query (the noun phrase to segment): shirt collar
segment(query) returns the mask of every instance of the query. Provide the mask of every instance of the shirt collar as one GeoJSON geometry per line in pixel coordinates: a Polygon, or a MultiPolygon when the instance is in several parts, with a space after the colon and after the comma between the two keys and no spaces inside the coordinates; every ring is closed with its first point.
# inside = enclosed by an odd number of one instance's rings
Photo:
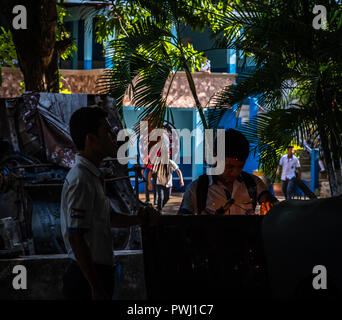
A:
{"type": "Polygon", "coordinates": [[[99,177],[101,176],[101,172],[92,162],[78,154],[76,154],[75,158],[75,162],[76,164],[80,164],[84,166],[92,173],[97,177],[99,177]]]}
{"type": "MultiPolygon", "coordinates": [[[[213,176],[215,175],[211,176],[209,174],[209,185],[218,184],[218,180],[217,175],[213,176]]],[[[239,176],[236,180],[239,182],[243,182],[243,179],[241,175],[239,175],[239,176]]]]}

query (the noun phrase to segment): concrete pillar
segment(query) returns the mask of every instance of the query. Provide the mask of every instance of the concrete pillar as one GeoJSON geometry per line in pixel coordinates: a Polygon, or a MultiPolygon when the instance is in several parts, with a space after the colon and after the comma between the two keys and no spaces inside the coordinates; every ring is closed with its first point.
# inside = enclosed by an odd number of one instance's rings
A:
{"type": "Polygon", "coordinates": [[[310,180],[311,180],[310,185],[310,189],[313,193],[315,190],[315,189],[319,187],[319,167],[318,163],[319,151],[318,149],[312,149],[311,152],[311,176],[310,180]]]}
{"type": "Polygon", "coordinates": [[[93,35],[93,19],[88,17],[85,21],[84,32],[84,70],[88,70],[92,69],[92,55],[93,35]]]}
{"type": "MultiPolygon", "coordinates": [[[[79,37],[78,22],[80,21],[76,20],[72,22],[73,24],[72,37],[74,38],[74,42],[78,49],[78,35],[79,37]]],[[[72,69],[78,69],[78,51],[74,52],[72,59],[72,69]]]]}
{"type": "Polygon", "coordinates": [[[236,73],[237,71],[236,65],[237,59],[236,53],[237,54],[235,49],[227,49],[227,72],[230,73],[236,73]]]}
{"type": "MultiPolygon", "coordinates": [[[[174,37],[177,37],[177,33],[176,28],[173,23],[171,26],[171,32],[174,37]]],[[[175,45],[176,45],[176,41],[174,41],[173,38],[171,42],[175,45]]]]}
{"type": "Polygon", "coordinates": [[[251,98],[250,96],[249,101],[250,108],[249,111],[249,117],[250,121],[253,117],[257,116],[258,112],[258,107],[256,103],[256,98],[251,98]]]}
{"type": "Polygon", "coordinates": [[[198,129],[196,132],[192,141],[191,159],[193,164],[192,167],[192,180],[194,180],[198,178],[202,173],[203,175],[204,167],[203,169],[204,154],[203,150],[204,146],[203,142],[204,136],[204,130],[199,113],[195,107],[193,110],[193,129],[198,129]],[[197,158],[197,160],[201,159],[202,160],[200,164],[195,163],[197,158]]]}
{"type": "Polygon", "coordinates": [[[115,29],[112,36],[111,34],[106,42],[105,46],[105,68],[109,69],[113,68],[113,59],[112,61],[113,55],[113,50],[111,45],[110,47],[110,43],[115,39],[115,29]]]}

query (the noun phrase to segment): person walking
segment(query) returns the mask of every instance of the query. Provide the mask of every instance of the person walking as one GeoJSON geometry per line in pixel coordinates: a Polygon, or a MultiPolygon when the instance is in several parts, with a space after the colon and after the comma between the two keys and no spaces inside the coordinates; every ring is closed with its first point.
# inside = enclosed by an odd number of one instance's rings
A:
{"type": "Polygon", "coordinates": [[[151,180],[153,172],[157,175],[156,187],[158,199],[157,206],[159,212],[161,213],[163,208],[168,201],[171,195],[172,187],[173,183],[172,182],[172,174],[175,170],[179,176],[180,182],[180,187],[184,187],[184,183],[182,173],[178,166],[174,161],[169,158],[168,159],[166,164],[164,164],[159,160],[162,158],[158,158],[155,164],[154,163],[153,169],[149,174],[148,180],[149,182],[149,188],[151,191],[152,187],[151,180]]]}
{"type": "Polygon", "coordinates": [[[282,179],[282,191],[284,195],[286,200],[289,200],[293,198],[295,189],[296,170],[297,168],[298,178],[300,181],[301,177],[301,172],[299,159],[294,155],[294,146],[287,146],[287,154],[282,156],[279,162],[279,165],[276,172],[276,176],[280,175],[280,170],[282,167],[281,181],[282,179]]]}
{"type": "MultiPolygon", "coordinates": [[[[148,203],[150,202],[150,191],[148,187],[148,177],[153,168],[153,164],[151,160],[151,154],[149,154],[144,161],[144,164],[143,164],[141,173],[145,180],[145,202],[148,203]]],[[[152,173],[152,185],[153,199],[154,205],[157,205],[157,198],[156,181],[157,177],[155,173],[152,173]]]]}

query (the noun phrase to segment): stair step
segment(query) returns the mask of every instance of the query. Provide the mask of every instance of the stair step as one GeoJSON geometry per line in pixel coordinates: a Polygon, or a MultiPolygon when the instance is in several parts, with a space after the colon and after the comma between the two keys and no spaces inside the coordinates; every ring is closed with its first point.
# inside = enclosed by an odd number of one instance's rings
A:
{"type": "Polygon", "coordinates": [[[301,165],[301,171],[310,171],[311,170],[311,166],[307,165],[301,165]]]}

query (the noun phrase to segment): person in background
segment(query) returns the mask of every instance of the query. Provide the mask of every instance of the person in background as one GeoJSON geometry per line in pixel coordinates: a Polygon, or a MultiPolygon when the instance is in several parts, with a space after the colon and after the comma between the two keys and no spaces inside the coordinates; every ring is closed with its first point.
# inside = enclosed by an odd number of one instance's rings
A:
{"type": "MultiPolygon", "coordinates": [[[[249,142],[243,134],[233,129],[225,130],[225,165],[224,172],[219,175],[208,175],[204,174],[190,184],[184,193],[182,202],[177,214],[203,214],[246,215],[251,215],[255,214],[255,208],[258,202],[262,206],[264,214],[278,201],[269,191],[260,178],[246,172],[242,171],[249,154],[249,142]]],[[[214,146],[214,150],[218,148],[216,140],[214,146]]]]}
{"type": "Polygon", "coordinates": [[[280,175],[280,170],[282,167],[281,181],[282,179],[282,191],[284,195],[286,200],[292,199],[294,195],[295,188],[296,168],[298,171],[298,179],[301,179],[301,172],[299,159],[294,155],[294,146],[287,146],[287,154],[282,156],[279,162],[279,165],[276,172],[276,176],[280,175]]]}
{"type": "Polygon", "coordinates": [[[208,59],[205,55],[204,57],[204,61],[201,66],[201,70],[200,71],[208,73],[211,73],[211,64],[209,59],[208,61],[208,59]]]}
{"type": "Polygon", "coordinates": [[[161,163],[159,156],[156,161],[153,167],[153,169],[149,174],[148,180],[149,182],[149,188],[151,191],[152,187],[151,180],[153,171],[157,175],[156,188],[157,188],[158,200],[157,207],[159,212],[161,213],[163,208],[168,201],[171,195],[172,187],[173,183],[172,182],[172,175],[175,170],[179,176],[180,182],[180,187],[184,187],[184,183],[182,173],[178,166],[174,161],[170,159],[170,154],[166,164],[161,163]]]}
{"type": "MultiPolygon", "coordinates": [[[[148,154],[143,164],[141,173],[145,180],[145,198],[146,203],[150,203],[150,194],[148,186],[148,177],[153,168],[153,164],[151,160],[151,154],[148,154]]],[[[152,173],[152,185],[153,197],[154,205],[157,205],[157,198],[156,181],[157,177],[155,173],[152,173]]]]}

